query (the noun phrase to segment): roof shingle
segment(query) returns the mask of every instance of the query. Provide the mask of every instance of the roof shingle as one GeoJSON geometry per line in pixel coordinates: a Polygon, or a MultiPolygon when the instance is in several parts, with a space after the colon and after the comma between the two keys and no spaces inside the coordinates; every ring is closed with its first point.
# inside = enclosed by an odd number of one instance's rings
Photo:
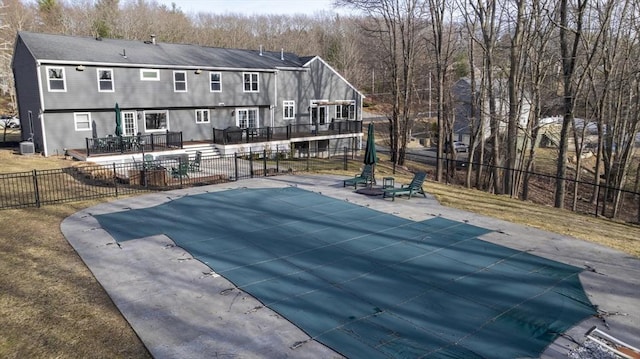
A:
{"type": "Polygon", "coordinates": [[[177,44],[157,42],[155,45],[149,42],[128,40],[85,37],[26,32],[17,33],[37,60],[77,63],[120,64],[127,66],[143,65],[163,67],[237,68],[242,69],[274,69],[282,67],[294,68],[303,66],[311,57],[300,57],[292,53],[284,53],[284,60],[281,60],[281,52],[265,51],[249,50],[221,48],[184,44],[177,44]]]}

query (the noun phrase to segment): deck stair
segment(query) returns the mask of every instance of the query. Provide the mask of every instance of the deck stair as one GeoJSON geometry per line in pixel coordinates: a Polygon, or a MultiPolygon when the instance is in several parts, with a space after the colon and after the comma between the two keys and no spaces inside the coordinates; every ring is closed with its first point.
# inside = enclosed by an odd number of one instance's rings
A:
{"type": "Polygon", "coordinates": [[[194,159],[198,151],[202,152],[202,156],[206,158],[220,158],[221,156],[220,152],[214,144],[200,143],[195,144],[183,144],[183,150],[189,155],[189,159],[194,159]]]}

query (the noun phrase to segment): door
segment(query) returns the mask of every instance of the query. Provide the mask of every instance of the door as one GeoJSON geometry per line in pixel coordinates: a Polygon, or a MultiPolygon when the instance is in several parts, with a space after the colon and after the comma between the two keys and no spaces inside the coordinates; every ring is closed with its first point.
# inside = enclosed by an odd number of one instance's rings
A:
{"type": "Polygon", "coordinates": [[[123,135],[126,136],[133,136],[137,134],[137,130],[136,113],[134,112],[122,112],[123,124],[123,135]]]}
{"type": "Polygon", "coordinates": [[[312,124],[316,124],[324,127],[324,125],[328,124],[328,106],[314,105],[312,105],[311,110],[311,116],[312,124]]]}

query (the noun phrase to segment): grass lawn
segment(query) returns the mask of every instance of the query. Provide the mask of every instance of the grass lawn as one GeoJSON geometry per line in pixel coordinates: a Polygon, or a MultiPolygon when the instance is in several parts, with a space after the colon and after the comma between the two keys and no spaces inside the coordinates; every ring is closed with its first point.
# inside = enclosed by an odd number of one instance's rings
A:
{"type": "MultiPolygon", "coordinates": [[[[100,202],[92,201],[36,208],[0,211],[4,222],[0,235],[0,326],[0,358],[46,357],[51,358],[144,358],[151,356],[88,269],[62,235],[60,228],[61,220],[79,210],[100,202]]],[[[576,214],[509,198],[427,181],[425,189],[436,196],[443,204],[600,243],[640,257],[640,227],[576,214]]],[[[0,154],[0,173],[67,167],[71,165],[71,161],[56,157],[20,156],[8,149],[1,149],[0,154]]],[[[393,174],[391,169],[383,160],[376,170],[376,177],[381,178],[393,174]]],[[[409,182],[413,175],[407,171],[400,170],[394,175],[397,184],[409,182]]],[[[327,173],[352,176],[358,171],[331,171],[327,173]]]]}
{"type": "MultiPolygon", "coordinates": [[[[0,326],[0,358],[146,358],[150,357],[145,347],[88,269],[62,235],[60,225],[63,219],[81,209],[99,203],[97,201],[32,208],[0,211],[3,221],[0,237],[0,326]]],[[[0,173],[68,167],[72,161],[57,158],[44,158],[40,156],[16,156],[11,149],[0,149],[0,173]]]]}

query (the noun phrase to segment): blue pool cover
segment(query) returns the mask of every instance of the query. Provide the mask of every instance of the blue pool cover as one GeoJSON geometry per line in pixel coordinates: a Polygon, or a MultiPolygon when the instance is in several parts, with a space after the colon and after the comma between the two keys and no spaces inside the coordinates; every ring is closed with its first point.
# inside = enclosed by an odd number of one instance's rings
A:
{"type": "Polygon", "coordinates": [[[595,312],[578,278],[581,269],[477,239],[490,231],[482,228],[441,218],[416,222],[290,186],[278,189],[239,189],[183,197],[155,207],[95,216],[101,225],[119,242],[163,233],[212,269],[299,327],[314,339],[351,358],[500,358],[538,357],[557,336],[595,312]]]}

